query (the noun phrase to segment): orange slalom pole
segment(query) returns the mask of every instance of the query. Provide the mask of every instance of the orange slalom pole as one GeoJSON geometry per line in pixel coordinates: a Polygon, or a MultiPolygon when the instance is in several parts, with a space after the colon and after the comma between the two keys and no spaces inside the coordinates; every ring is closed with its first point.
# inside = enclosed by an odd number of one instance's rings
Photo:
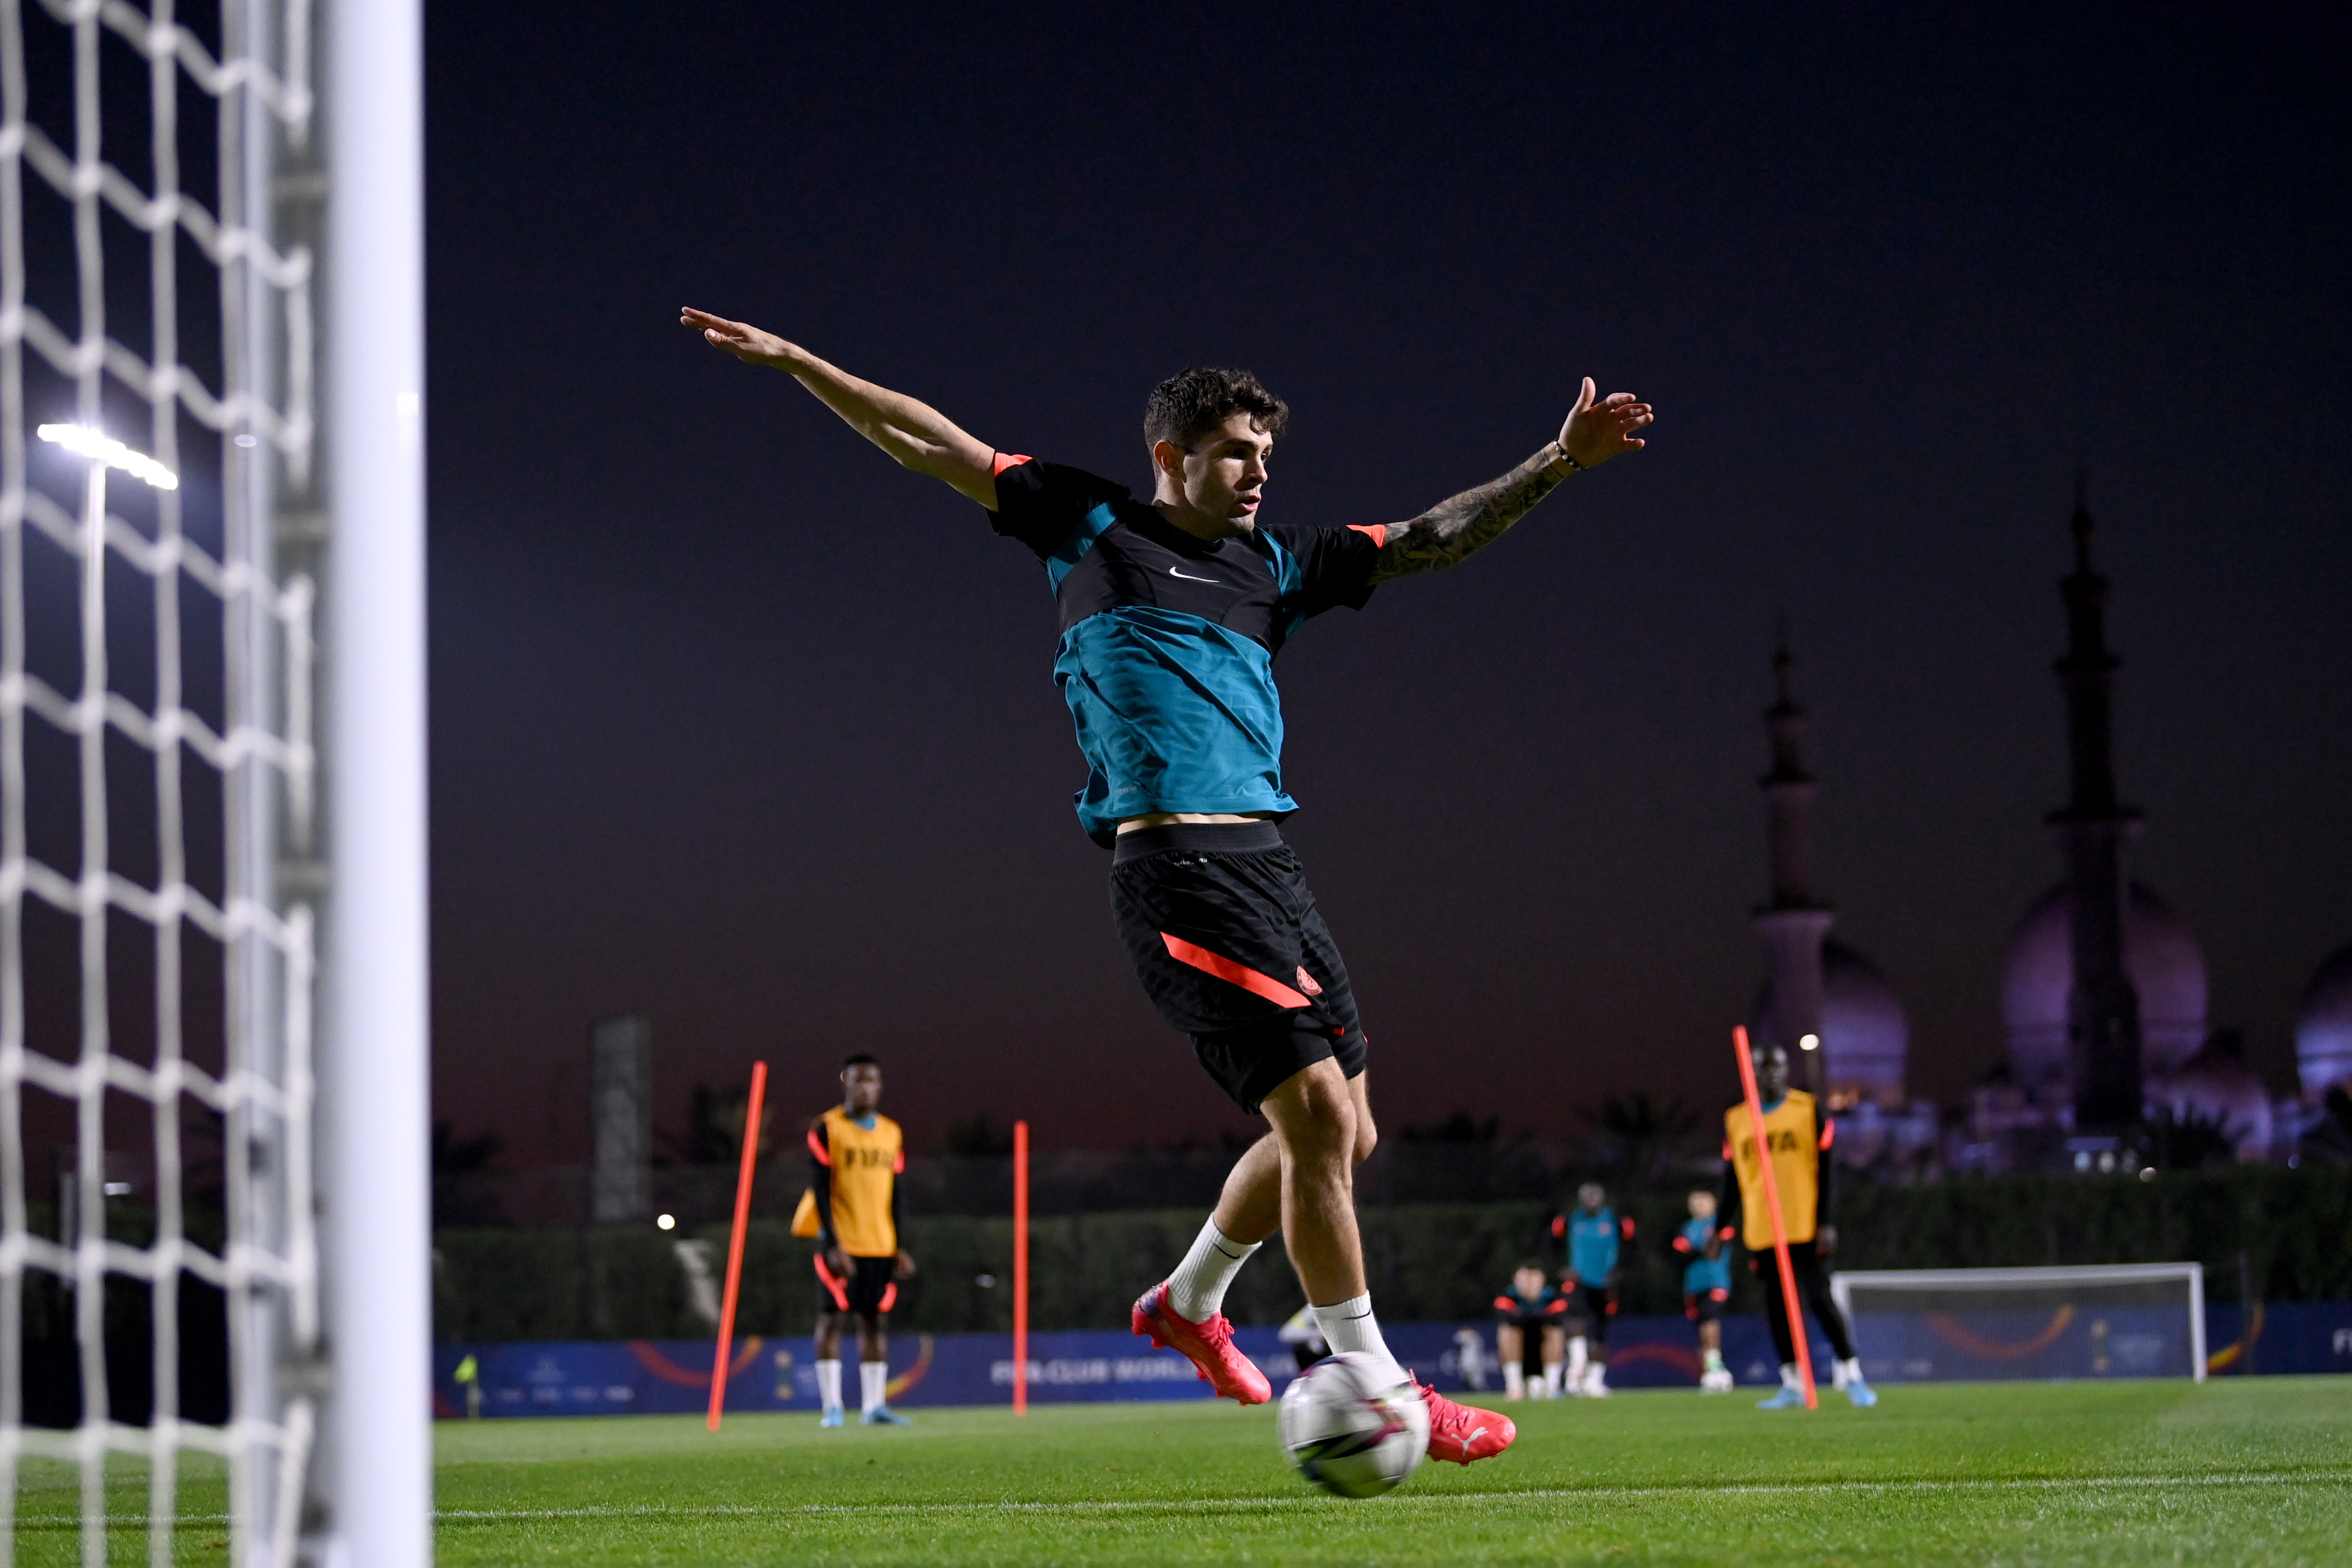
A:
{"type": "Polygon", "coordinates": [[[1013,1300],[1012,1409],[1016,1415],[1025,1415],[1027,1405],[1028,1318],[1028,1185],[1029,1127],[1024,1120],[1013,1122],[1013,1300]]]}
{"type": "Polygon", "coordinates": [[[1770,1148],[1766,1138],[1762,1110],[1745,1026],[1734,1026],[1734,1037],[1741,1080],[1769,1214],[1781,1289],[1807,1409],[1816,1409],[1818,1405],[1805,1321],[1801,1311],[1770,1148]]]}
{"type": "Polygon", "coordinates": [[[716,1433],[720,1426],[731,1352],[731,1342],[759,1142],[767,1068],[765,1061],[754,1061],[749,1094],[739,1181],[716,1348],[708,1416],[708,1429],[716,1433]]]}

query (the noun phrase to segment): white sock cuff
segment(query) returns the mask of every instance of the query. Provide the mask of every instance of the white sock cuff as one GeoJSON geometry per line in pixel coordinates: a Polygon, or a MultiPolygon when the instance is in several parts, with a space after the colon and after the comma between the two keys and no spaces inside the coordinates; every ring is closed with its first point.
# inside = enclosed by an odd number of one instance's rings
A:
{"type": "Polygon", "coordinates": [[[1203,1321],[1221,1311],[1223,1298],[1242,1266],[1264,1243],[1241,1243],[1223,1234],[1210,1217],[1169,1279],[1169,1304],[1177,1315],[1192,1322],[1203,1321]]]}
{"type": "Polygon", "coordinates": [[[1373,1357],[1386,1363],[1391,1374],[1401,1383],[1406,1375],[1385,1344],[1372,1310],[1370,1294],[1367,1293],[1347,1300],[1311,1309],[1327,1343],[1334,1352],[1354,1352],[1373,1357]]]}

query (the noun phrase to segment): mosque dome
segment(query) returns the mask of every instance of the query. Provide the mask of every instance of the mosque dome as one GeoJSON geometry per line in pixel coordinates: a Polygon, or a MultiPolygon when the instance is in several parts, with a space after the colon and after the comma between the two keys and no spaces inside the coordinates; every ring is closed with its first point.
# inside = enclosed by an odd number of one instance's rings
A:
{"type": "MultiPolygon", "coordinates": [[[[2185,919],[2149,888],[2131,882],[2124,931],[2124,962],[2139,1000],[2145,1071],[2152,1080],[2178,1071],[2203,1048],[2207,1029],[2208,984],[2204,957],[2185,919]]],[[[2011,940],[2004,972],[2003,1009],[2011,1061],[2018,1083],[2029,1088],[2064,1078],[2067,1067],[2068,999],[2073,978],[2070,889],[2063,883],[2041,898],[2021,921],[2011,940]]]]}
{"type": "MultiPolygon", "coordinates": [[[[1824,938],[1821,946],[1822,1079],[1832,1104],[1842,1108],[1867,1100],[1891,1111],[1905,1106],[1908,1036],[1907,1016],[1891,984],[1870,959],[1834,938],[1824,938]]],[[[1758,996],[1751,1025],[1759,1039],[1770,1037],[1773,1008],[1769,980],[1758,996]]]]}
{"type": "Polygon", "coordinates": [[[2234,1142],[2237,1158],[2245,1162],[2267,1158],[2273,1143],[2273,1112],[2267,1087],[2246,1061],[2242,1036],[2235,1031],[2216,1031],[2208,1043],[2178,1069],[2150,1082],[2146,1095],[2151,1106],[2168,1109],[2177,1119],[2194,1115],[2218,1123],[2234,1142]]]}
{"type": "Polygon", "coordinates": [[[2346,946],[2325,961],[2306,988],[2296,1019],[2295,1035],[2301,1084],[2305,1097],[2316,1102],[2332,1085],[2343,1084],[2352,1092],[2352,945],[2346,946]]]}
{"type": "Polygon", "coordinates": [[[1869,958],[1833,939],[1822,942],[1822,1038],[1824,1081],[1834,1102],[1869,1100],[1889,1110],[1904,1104],[1908,1044],[1907,1017],[1894,988],[1869,958]]]}

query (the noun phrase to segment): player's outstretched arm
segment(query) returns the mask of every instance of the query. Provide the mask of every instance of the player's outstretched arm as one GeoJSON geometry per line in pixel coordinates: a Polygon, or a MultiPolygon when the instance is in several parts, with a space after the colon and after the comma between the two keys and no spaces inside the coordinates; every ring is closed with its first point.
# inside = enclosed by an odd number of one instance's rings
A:
{"type": "Polygon", "coordinates": [[[997,496],[992,470],[993,451],[926,404],[853,376],[793,343],[755,327],[691,308],[683,308],[680,324],[698,331],[707,342],[749,363],[778,369],[791,374],[847,423],[907,468],[936,478],[993,511],[997,496]]]}
{"type": "Polygon", "coordinates": [[[1444,500],[1417,518],[1387,526],[1382,550],[1370,579],[1373,584],[1450,566],[1496,539],[1570,473],[1593,467],[1646,444],[1633,433],[1653,422],[1653,410],[1626,392],[1596,401],[1596,385],[1589,376],[1582,381],[1580,396],[1556,440],[1502,478],[1444,500]]]}

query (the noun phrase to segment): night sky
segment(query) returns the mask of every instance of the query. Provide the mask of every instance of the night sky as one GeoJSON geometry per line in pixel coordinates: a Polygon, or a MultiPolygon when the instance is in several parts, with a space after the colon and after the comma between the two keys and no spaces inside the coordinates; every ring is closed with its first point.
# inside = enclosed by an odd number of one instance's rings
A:
{"type": "Polygon", "coordinates": [[[2245,1027],[2258,1068],[2286,1089],[2300,987],[2352,929],[2351,207],[2342,23],[2322,7],[1275,7],[581,6],[525,0],[431,9],[429,161],[436,1113],[527,1164],[583,1156],[586,1032],[606,1014],[654,1019],[658,1122],[677,1129],[695,1081],[736,1084],[764,1057],[793,1114],[817,1108],[844,1051],[875,1049],[918,1149],[973,1111],[1030,1118],[1044,1146],[1116,1146],[1244,1125],[1140,995],[1108,921],[1105,855],[1077,831],[1068,800],[1085,774],[1049,673],[1055,623],[1035,561],[944,487],[899,471],[784,377],[726,360],[674,324],[681,303],[749,320],[944,411],[983,441],[1148,486],[1139,411],[1155,381],[1192,362],[1248,365],[1293,405],[1265,515],[1324,524],[1396,520],[1510,468],[1554,434],[1583,374],[1657,405],[1649,449],[1571,481],[1484,556],[1313,622],[1281,658],[1298,845],[1364,1005],[1383,1123],[1434,1122],[1457,1108],[1548,1132],[1603,1096],[1642,1087],[1711,1102],[1735,1096],[1725,1043],[1762,975],[1748,913],[1765,889],[1759,773],[1775,623],[1786,617],[1812,724],[1819,883],[1910,1010],[1914,1089],[1949,1105],[2000,1056],[1999,965],[2009,927],[2059,871],[2042,818],[2064,793],[2057,595],[2076,471],[2086,473],[2120,652],[2120,778],[2149,817],[2135,868],[2191,919],[2211,963],[2214,1023],[2245,1027]]]}

